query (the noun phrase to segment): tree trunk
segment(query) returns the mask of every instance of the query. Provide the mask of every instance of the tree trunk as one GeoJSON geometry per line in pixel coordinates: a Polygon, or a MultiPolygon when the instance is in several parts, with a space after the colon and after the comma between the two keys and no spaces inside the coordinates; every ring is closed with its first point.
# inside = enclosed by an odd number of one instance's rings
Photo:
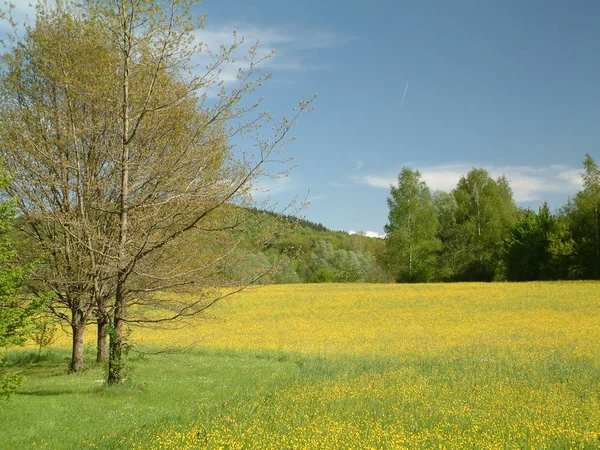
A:
{"type": "Polygon", "coordinates": [[[119,384],[124,381],[123,366],[123,326],[124,322],[122,314],[125,309],[121,306],[116,308],[113,325],[114,327],[110,337],[108,372],[107,382],[110,384],[119,384]]]}
{"type": "Polygon", "coordinates": [[[409,279],[412,283],[413,279],[413,255],[412,250],[409,250],[409,279]]]}
{"type": "Polygon", "coordinates": [[[81,371],[84,367],[84,339],[85,325],[79,324],[72,324],[72,355],[70,367],[69,372],[74,373],[81,371]]]}
{"type": "Polygon", "coordinates": [[[123,343],[123,330],[125,315],[126,297],[125,284],[127,276],[127,247],[128,229],[129,163],[130,117],[130,63],[132,44],[132,38],[129,20],[134,20],[127,16],[125,10],[123,10],[122,24],[123,28],[123,45],[122,112],[121,159],[120,218],[120,235],[118,251],[118,270],[117,274],[113,323],[114,328],[110,336],[110,350],[107,383],[116,384],[123,382],[123,361],[122,357],[123,343]]]}
{"type": "Polygon", "coordinates": [[[103,317],[98,318],[97,331],[97,355],[96,362],[108,362],[108,354],[109,350],[108,345],[108,320],[103,317]]]}

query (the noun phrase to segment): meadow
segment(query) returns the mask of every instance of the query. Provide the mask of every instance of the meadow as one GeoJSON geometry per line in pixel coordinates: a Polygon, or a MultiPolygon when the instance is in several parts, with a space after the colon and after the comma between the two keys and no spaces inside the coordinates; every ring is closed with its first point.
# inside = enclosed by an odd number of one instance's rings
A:
{"type": "Polygon", "coordinates": [[[130,336],[134,351],[129,356],[130,377],[124,386],[108,387],[102,383],[104,367],[92,363],[93,340],[88,343],[88,369],[80,375],[67,375],[64,341],[38,355],[31,349],[14,349],[7,354],[9,369],[24,373],[28,380],[0,411],[0,448],[79,448],[342,449],[368,448],[587,449],[600,448],[600,282],[537,282],[533,283],[474,283],[395,285],[360,284],[282,285],[254,288],[229,299],[184,326],[134,329],[130,336]]]}

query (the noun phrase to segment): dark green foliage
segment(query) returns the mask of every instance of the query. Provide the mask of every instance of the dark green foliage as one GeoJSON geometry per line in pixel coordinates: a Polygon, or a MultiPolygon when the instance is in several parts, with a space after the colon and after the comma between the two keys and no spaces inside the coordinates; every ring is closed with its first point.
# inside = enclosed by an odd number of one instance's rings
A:
{"type": "MultiPolygon", "coordinates": [[[[28,319],[38,311],[40,302],[33,302],[23,298],[19,294],[25,282],[30,271],[30,267],[22,264],[17,258],[10,234],[12,227],[15,210],[14,201],[0,201],[0,349],[10,346],[19,345],[25,342],[29,334],[28,319]]],[[[7,177],[0,171],[0,193],[8,181],[7,177]]]]}
{"type": "Polygon", "coordinates": [[[294,225],[298,225],[302,227],[311,229],[317,231],[321,231],[323,232],[332,231],[320,223],[313,222],[301,217],[290,215],[283,214],[268,210],[262,210],[254,207],[249,209],[257,213],[265,213],[274,217],[278,219],[282,219],[288,223],[294,225]]]}
{"type": "Polygon", "coordinates": [[[117,334],[114,325],[110,324],[107,328],[107,332],[110,338],[109,343],[109,352],[112,353],[113,360],[112,364],[105,365],[107,384],[112,385],[122,383],[130,377],[132,371],[132,367],[127,358],[132,348],[131,342],[129,338],[131,330],[128,330],[126,334],[119,336],[117,334]],[[117,346],[119,346],[122,358],[114,358],[114,354],[117,350],[117,346]]]}
{"type": "Polygon", "coordinates": [[[501,277],[502,269],[500,264],[504,241],[515,223],[517,210],[512,197],[512,193],[506,178],[501,177],[496,180],[492,179],[485,169],[474,169],[465,176],[461,178],[453,194],[457,204],[456,215],[457,222],[462,228],[466,236],[464,252],[466,257],[455,275],[456,280],[490,281],[501,277]]]}
{"type": "Polygon", "coordinates": [[[281,255],[278,261],[278,265],[277,270],[274,276],[275,283],[282,284],[291,284],[300,283],[301,279],[296,270],[296,262],[292,259],[286,255],[281,255]]]}
{"type": "Polygon", "coordinates": [[[393,187],[388,202],[390,217],[387,226],[386,251],[378,257],[398,281],[488,281],[505,279],[511,281],[578,279],[600,279],[600,169],[589,153],[583,162],[582,182],[583,188],[558,214],[552,214],[547,204],[541,206],[538,213],[518,209],[514,203],[508,180],[504,176],[493,180],[485,169],[474,169],[461,179],[452,193],[437,191],[432,197],[418,172],[405,167],[399,176],[398,187],[393,187]],[[435,240],[430,238],[433,229],[435,240]]]}
{"type": "Polygon", "coordinates": [[[268,256],[264,253],[259,251],[240,251],[236,263],[228,273],[228,279],[241,280],[247,283],[255,284],[259,283],[268,284],[273,282],[273,276],[276,269],[273,262],[269,260],[268,256]]]}
{"type": "MultiPolygon", "coordinates": [[[[4,375],[0,374],[0,404],[5,401],[20,387],[24,379],[22,375],[16,374],[10,374],[4,375]]],[[[0,365],[3,363],[0,361],[0,365]]]]}
{"type": "Polygon", "coordinates": [[[548,205],[544,204],[539,210],[538,214],[531,211],[526,212],[525,216],[521,219],[511,231],[506,243],[504,259],[506,270],[506,279],[510,281],[529,281],[549,279],[553,278],[550,268],[550,249],[551,235],[555,223],[555,219],[550,212],[548,205]]]}
{"type": "Polygon", "coordinates": [[[567,218],[560,214],[555,220],[552,231],[549,237],[549,245],[548,249],[550,260],[548,268],[549,279],[578,279],[580,275],[577,270],[575,249],[575,245],[567,218]]]}
{"type": "Polygon", "coordinates": [[[397,281],[487,281],[507,279],[513,281],[592,278],[597,277],[598,251],[597,247],[598,199],[600,191],[598,168],[588,154],[584,163],[584,191],[566,206],[562,214],[554,217],[546,204],[537,212],[520,210],[515,206],[509,184],[505,176],[494,180],[484,169],[474,169],[461,179],[452,193],[437,191],[432,197],[416,171],[405,168],[400,175],[398,188],[394,187],[388,203],[390,207],[390,222],[387,226],[387,251],[382,259],[393,272],[397,281]],[[434,255],[424,263],[425,271],[406,271],[407,254],[410,265],[415,245],[413,230],[427,234],[434,222],[437,227],[434,235],[439,245],[426,247],[434,255]],[[430,219],[430,206],[434,207],[435,221],[430,219]],[[427,215],[417,216],[425,210],[427,215]]]}
{"type": "Polygon", "coordinates": [[[584,188],[565,206],[564,211],[574,243],[574,250],[576,257],[573,263],[572,271],[576,273],[578,278],[589,279],[600,279],[600,168],[588,153],[583,163],[584,170],[581,174],[584,188]]]}
{"type": "Polygon", "coordinates": [[[255,247],[252,230],[247,231],[248,237],[239,249],[241,264],[228,276],[239,277],[246,273],[256,273],[261,269],[273,268],[256,282],[261,283],[349,282],[383,282],[389,279],[379,260],[385,246],[383,239],[370,238],[360,234],[350,234],[340,231],[330,231],[311,222],[300,221],[294,222],[293,217],[254,209],[253,214],[261,214],[265,217],[261,227],[273,227],[277,222],[279,231],[276,239],[270,241],[260,248],[255,247]]]}
{"type": "Polygon", "coordinates": [[[310,278],[306,281],[321,282],[345,282],[374,281],[377,273],[377,264],[375,259],[370,253],[345,249],[341,248],[336,250],[331,242],[327,240],[319,240],[314,245],[314,247],[308,257],[308,262],[307,266],[310,278]]]}
{"type": "Polygon", "coordinates": [[[316,283],[331,283],[336,281],[336,276],[332,269],[326,268],[319,268],[312,277],[312,281],[316,283]]]}
{"type": "Polygon", "coordinates": [[[467,249],[467,235],[465,229],[458,224],[456,215],[457,211],[457,204],[454,196],[450,193],[438,191],[433,194],[433,199],[439,224],[437,236],[441,243],[441,247],[436,260],[435,275],[435,281],[452,281],[459,272],[465,265],[469,257],[467,249]]]}
{"type": "Polygon", "coordinates": [[[541,208],[539,214],[530,214],[518,223],[507,243],[507,251],[505,256],[507,267],[507,278],[516,280],[527,279],[600,279],[600,170],[591,156],[587,154],[583,162],[582,183],[584,188],[572,198],[556,217],[552,216],[546,207],[541,208]]]}

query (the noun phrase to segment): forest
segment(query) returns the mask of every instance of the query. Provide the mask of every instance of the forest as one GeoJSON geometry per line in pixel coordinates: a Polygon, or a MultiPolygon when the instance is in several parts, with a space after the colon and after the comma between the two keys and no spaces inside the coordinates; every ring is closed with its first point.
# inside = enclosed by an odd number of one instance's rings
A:
{"type": "Polygon", "coordinates": [[[388,203],[390,210],[387,231],[387,248],[382,260],[392,271],[398,281],[488,281],[497,280],[520,281],[570,279],[597,279],[600,275],[600,172],[594,159],[587,153],[581,170],[582,190],[557,211],[551,211],[546,202],[536,211],[518,208],[513,199],[509,181],[503,176],[495,180],[483,169],[474,169],[460,179],[452,193],[438,192],[431,193],[417,171],[404,168],[398,176],[398,186],[392,187],[388,203]]]}

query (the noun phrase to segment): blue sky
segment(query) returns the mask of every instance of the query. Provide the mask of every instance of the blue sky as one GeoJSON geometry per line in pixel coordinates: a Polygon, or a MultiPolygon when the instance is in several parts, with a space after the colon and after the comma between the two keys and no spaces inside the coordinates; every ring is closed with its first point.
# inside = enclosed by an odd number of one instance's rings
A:
{"type": "MultiPolygon", "coordinates": [[[[262,91],[267,108],[276,115],[288,113],[299,100],[318,94],[314,112],[302,117],[294,133],[298,139],[285,148],[297,165],[288,178],[263,183],[271,189],[271,200],[281,205],[296,194],[303,198],[309,189],[310,206],[301,214],[332,229],[382,232],[386,222],[389,187],[403,166],[419,169],[431,189],[451,190],[459,178],[474,167],[485,167],[495,176],[505,174],[511,182],[517,204],[535,208],[546,199],[556,209],[580,188],[578,175],[586,151],[600,163],[600,1],[480,0],[364,1],[344,0],[206,0],[197,11],[208,16],[200,38],[214,45],[228,41],[234,28],[249,41],[259,40],[262,50],[277,49],[277,54],[263,68],[274,76],[262,91]]],[[[17,3],[23,10],[28,1],[17,3]]]]}
{"type": "Polygon", "coordinates": [[[298,140],[287,148],[298,166],[286,181],[273,184],[273,199],[283,202],[287,195],[309,191],[311,203],[303,215],[334,229],[382,232],[387,219],[386,196],[400,169],[406,165],[420,170],[431,189],[452,189],[459,177],[474,167],[485,167],[495,176],[505,173],[520,205],[536,207],[545,199],[556,209],[577,191],[581,163],[587,151],[600,163],[600,1],[461,0],[425,1],[344,1],[206,0],[202,8],[207,14],[207,31],[235,28],[265,46],[279,50],[272,62],[273,82],[264,93],[275,112],[285,112],[299,99],[318,93],[315,111],[302,118],[295,132],[298,140]]]}

